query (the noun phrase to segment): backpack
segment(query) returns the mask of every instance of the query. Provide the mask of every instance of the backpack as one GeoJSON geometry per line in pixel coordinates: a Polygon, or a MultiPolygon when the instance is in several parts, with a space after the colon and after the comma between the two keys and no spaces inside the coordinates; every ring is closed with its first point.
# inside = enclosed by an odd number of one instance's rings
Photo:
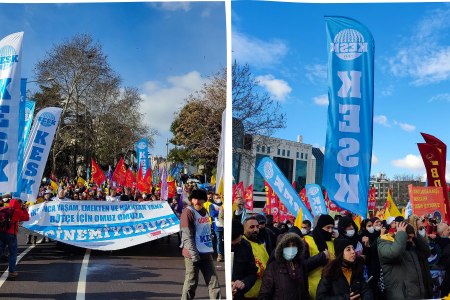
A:
{"type": "Polygon", "coordinates": [[[10,207],[6,207],[0,210],[0,231],[1,233],[5,233],[10,229],[12,222],[12,216],[14,212],[14,208],[10,207]]]}

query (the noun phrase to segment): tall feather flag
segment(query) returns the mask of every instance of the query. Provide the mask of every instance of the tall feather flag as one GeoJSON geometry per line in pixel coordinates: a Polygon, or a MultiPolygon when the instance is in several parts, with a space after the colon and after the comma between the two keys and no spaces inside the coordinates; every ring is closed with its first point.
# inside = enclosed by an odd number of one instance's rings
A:
{"type": "MultiPolygon", "coordinates": [[[[149,192],[149,188],[147,184],[144,179],[142,171],[143,169],[141,165],[139,168],[137,179],[137,186],[139,190],[143,193],[144,192],[149,192]]],[[[150,168],[147,172],[146,176],[149,176],[147,175],[150,171],[150,168]]]]}
{"type": "Polygon", "coordinates": [[[215,180],[215,191],[222,196],[224,195],[224,184],[223,182],[226,174],[225,173],[225,152],[226,146],[225,142],[226,130],[226,108],[223,112],[222,117],[222,121],[221,136],[218,157],[217,166],[217,170],[215,180]]]}
{"type": "Polygon", "coordinates": [[[167,177],[167,173],[165,167],[163,167],[163,169],[161,173],[161,200],[168,200],[168,188],[167,177]]]}

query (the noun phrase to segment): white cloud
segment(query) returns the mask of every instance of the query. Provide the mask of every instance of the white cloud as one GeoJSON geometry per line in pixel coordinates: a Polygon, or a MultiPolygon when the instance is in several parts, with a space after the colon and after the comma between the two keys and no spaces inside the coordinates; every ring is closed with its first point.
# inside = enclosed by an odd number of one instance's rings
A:
{"type": "Polygon", "coordinates": [[[201,77],[199,72],[193,71],[183,76],[171,76],[167,78],[165,83],[154,81],[147,82],[142,86],[144,93],[140,95],[144,101],[142,109],[146,114],[144,119],[161,131],[166,131],[170,129],[170,125],[174,118],[174,112],[183,105],[184,99],[194,92],[200,90],[207,80],[201,77]]]}
{"type": "Polygon", "coordinates": [[[372,155],[371,163],[372,165],[375,164],[379,164],[379,161],[377,157],[373,154],[372,155]]]}
{"type": "Polygon", "coordinates": [[[445,10],[437,9],[427,13],[421,22],[413,29],[415,33],[411,37],[400,43],[400,47],[395,56],[388,59],[390,70],[394,75],[402,77],[409,76],[415,80],[410,83],[417,86],[435,83],[450,79],[450,47],[439,44],[442,37],[441,30],[450,26],[448,20],[450,17],[450,10],[445,10]]]}
{"type": "Polygon", "coordinates": [[[162,2],[160,3],[151,3],[151,5],[152,7],[157,9],[170,11],[183,10],[186,12],[190,10],[191,8],[191,2],[162,2]]]}
{"type": "Polygon", "coordinates": [[[322,64],[324,65],[319,64],[315,64],[313,65],[309,65],[305,66],[306,71],[307,70],[311,72],[306,74],[307,79],[313,83],[325,83],[327,78],[327,64],[322,64]]]}
{"type": "Polygon", "coordinates": [[[431,98],[428,102],[432,102],[434,100],[442,100],[450,102],[450,94],[446,93],[447,94],[438,94],[438,95],[431,98]]]}
{"type": "Polygon", "coordinates": [[[414,173],[424,173],[425,171],[425,167],[422,159],[421,156],[417,156],[412,154],[408,154],[405,158],[391,161],[391,163],[394,167],[407,169],[414,173]]]}
{"type": "Polygon", "coordinates": [[[260,85],[266,89],[276,100],[284,101],[285,100],[287,95],[292,91],[292,89],[288,84],[286,81],[279,79],[275,79],[273,75],[269,74],[270,75],[259,76],[255,78],[258,82],[259,80],[259,85],[260,85]]]}
{"type": "Polygon", "coordinates": [[[329,104],[328,94],[324,94],[317,97],[314,97],[313,99],[315,103],[315,104],[323,106],[325,106],[329,104]]]}
{"type": "Polygon", "coordinates": [[[410,132],[414,131],[416,127],[415,126],[404,123],[399,123],[399,124],[402,128],[404,130],[410,132]]]}
{"type": "Polygon", "coordinates": [[[203,11],[201,15],[202,17],[206,17],[210,16],[211,10],[209,7],[207,8],[203,11]]]}
{"type": "Polygon", "coordinates": [[[379,115],[381,116],[374,116],[373,120],[375,120],[373,121],[387,127],[389,127],[392,125],[388,124],[388,122],[387,117],[383,115],[379,115]]]}
{"type": "Polygon", "coordinates": [[[235,59],[241,63],[248,63],[253,66],[260,67],[270,67],[276,64],[280,63],[281,59],[285,56],[288,51],[288,47],[285,42],[278,39],[275,39],[270,42],[263,41],[253,37],[248,36],[233,29],[232,36],[232,40],[233,60],[235,59]]]}
{"type": "Polygon", "coordinates": [[[385,88],[381,91],[381,95],[385,97],[388,96],[392,95],[392,94],[394,90],[394,86],[392,85],[388,86],[390,87],[385,88]]]}

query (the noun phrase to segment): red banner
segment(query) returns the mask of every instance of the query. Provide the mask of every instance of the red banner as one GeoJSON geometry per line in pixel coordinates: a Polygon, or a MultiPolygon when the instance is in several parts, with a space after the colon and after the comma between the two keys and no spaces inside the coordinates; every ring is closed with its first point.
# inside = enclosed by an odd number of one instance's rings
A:
{"type": "Polygon", "coordinates": [[[126,174],[125,185],[127,187],[132,187],[133,183],[137,180],[136,179],[134,175],[130,169],[129,168],[126,174]]]}
{"type": "Polygon", "coordinates": [[[444,201],[446,192],[444,192],[443,187],[414,187],[409,184],[408,188],[410,195],[412,213],[421,216],[426,214],[430,214],[437,218],[439,223],[442,222],[448,222],[449,220],[445,216],[445,206],[444,201]]]}
{"type": "Polygon", "coordinates": [[[308,210],[311,212],[311,207],[306,193],[306,189],[304,187],[299,194],[300,197],[305,204],[308,210]]]}
{"type": "Polygon", "coordinates": [[[141,193],[145,192],[149,193],[149,189],[148,186],[145,181],[143,177],[142,171],[142,167],[140,167],[139,170],[137,180],[137,186],[141,193]]]}
{"type": "Polygon", "coordinates": [[[368,210],[375,210],[376,206],[376,190],[377,189],[373,188],[369,190],[368,205],[368,210]]]}
{"type": "Polygon", "coordinates": [[[266,201],[266,205],[267,213],[273,215],[274,219],[274,221],[278,221],[278,215],[279,217],[278,208],[278,201],[277,197],[275,193],[267,182],[265,182],[266,201]]]}
{"type": "Polygon", "coordinates": [[[116,182],[123,186],[125,184],[126,170],[124,163],[122,158],[121,158],[111,179],[111,180],[116,182]]]}
{"type": "Polygon", "coordinates": [[[52,170],[50,178],[56,182],[57,180],[53,172],[52,170]]]}
{"type": "Polygon", "coordinates": [[[441,141],[435,137],[431,135],[423,133],[421,133],[424,139],[427,144],[432,145],[438,148],[440,152],[441,156],[441,160],[443,164],[443,168],[445,172],[446,169],[446,151],[447,149],[446,144],[445,144],[441,141]]]}
{"type": "Polygon", "coordinates": [[[176,194],[176,190],[175,183],[173,180],[172,182],[168,182],[167,184],[168,188],[168,198],[173,198],[176,194]]]}
{"type": "Polygon", "coordinates": [[[149,168],[148,168],[145,176],[144,179],[145,184],[148,189],[147,192],[150,193],[151,193],[153,183],[152,182],[153,178],[151,169],[149,168]]]}
{"type": "MultiPolygon", "coordinates": [[[[441,151],[435,146],[428,144],[423,143],[419,143],[418,147],[422,157],[427,173],[428,187],[438,187],[442,186],[446,187],[445,170],[443,169],[444,165],[442,158],[441,151]]],[[[450,220],[448,215],[450,211],[448,193],[444,193],[445,206],[445,210],[444,212],[446,216],[445,219],[450,220]]]]}
{"type": "Polygon", "coordinates": [[[93,179],[99,187],[105,180],[106,182],[106,177],[98,166],[93,159],[91,159],[92,163],[92,177],[93,179]]]}
{"type": "Polygon", "coordinates": [[[251,185],[247,187],[244,192],[244,196],[246,208],[248,210],[253,210],[253,185],[251,185]]]}

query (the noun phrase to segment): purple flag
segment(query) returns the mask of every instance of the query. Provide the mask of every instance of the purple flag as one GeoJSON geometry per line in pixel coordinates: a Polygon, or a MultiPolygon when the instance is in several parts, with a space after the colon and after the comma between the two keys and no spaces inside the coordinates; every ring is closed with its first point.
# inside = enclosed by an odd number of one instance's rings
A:
{"type": "Polygon", "coordinates": [[[163,167],[161,174],[160,180],[161,182],[161,200],[168,200],[168,192],[167,177],[167,173],[165,167],[163,167]]]}

